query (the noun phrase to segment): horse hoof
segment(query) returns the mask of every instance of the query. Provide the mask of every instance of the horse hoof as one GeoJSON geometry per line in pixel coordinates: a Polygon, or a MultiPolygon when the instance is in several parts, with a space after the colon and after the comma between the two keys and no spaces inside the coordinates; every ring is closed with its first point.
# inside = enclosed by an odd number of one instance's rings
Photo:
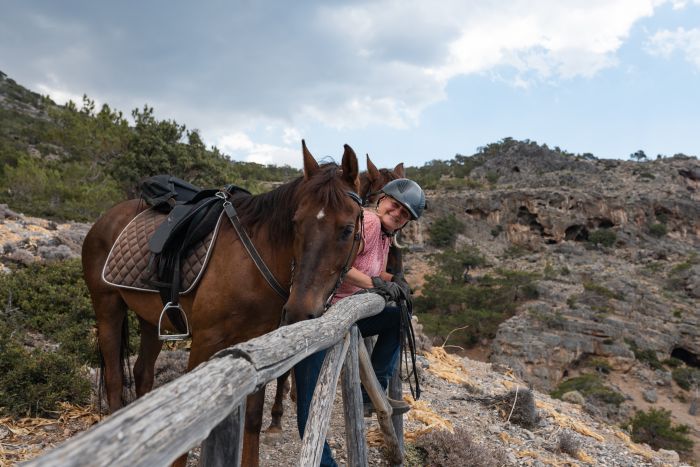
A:
{"type": "Polygon", "coordinates": [[[271,435],[275,435],[280,434],[282,433],[282,429],[280,426],[276,426],[270,425],[265,431],[266,434],[271,435]]]}

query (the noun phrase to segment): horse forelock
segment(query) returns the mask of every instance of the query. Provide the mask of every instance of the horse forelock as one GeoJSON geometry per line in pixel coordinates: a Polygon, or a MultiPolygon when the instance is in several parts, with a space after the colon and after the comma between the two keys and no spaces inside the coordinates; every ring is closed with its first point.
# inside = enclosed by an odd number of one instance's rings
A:
{"type": "Polygon", "coordinates": [[[328,212],[347,210],[348,203],[351,199],[346,192],[350,189],[347,185],[341,178],[342,170],[336,163],[330,163],[321,165],[320,170],[311,178],[303,183],[297,195],[298,203],[305,199],[315,199],[319,208],[324,209],[328,212]]]}

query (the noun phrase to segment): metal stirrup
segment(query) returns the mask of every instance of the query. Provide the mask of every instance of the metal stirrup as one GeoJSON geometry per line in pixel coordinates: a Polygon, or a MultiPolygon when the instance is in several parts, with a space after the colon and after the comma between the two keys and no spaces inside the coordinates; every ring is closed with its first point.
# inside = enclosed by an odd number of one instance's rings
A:
{"type": "Polygon", "coordinates": [[[189,325],[186,314],[179,304],[173,304],[172,302],[168,302],[164,307],[160,314],[158,322],[158,339],[161,341],[176,341],[188,339],[190,336],[190,330],[189,325]],[[165,334],[161,332],[162,326],[162,319],[169,309],[178,310],[180,314],[184,321],[186,328],[186,332],[183,334],[165,334]]]}

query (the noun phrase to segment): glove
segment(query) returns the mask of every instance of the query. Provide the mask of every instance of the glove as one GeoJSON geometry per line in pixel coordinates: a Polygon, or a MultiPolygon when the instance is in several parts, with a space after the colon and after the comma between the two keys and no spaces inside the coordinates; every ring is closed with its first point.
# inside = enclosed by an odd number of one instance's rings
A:
{"type": "Polygon", "coordinates": [[[412,292],[410,286],[405,279],[403,273],[398,273],[393,275],[392,282],[397,284],[400,288],[402,292],[402,297],[408,302],[409,306],[412,306],[412,299],[411,294],[412,292]]]}
{"type": "Polygon", "coordinates": [[[377,276],[372,277],[372,283],[377,292],[385,298],[388,303],[390,301],[397,302],[402,298],[402,291],[400,287],[397,283],[393,282],[388,282],[377,276]]]}

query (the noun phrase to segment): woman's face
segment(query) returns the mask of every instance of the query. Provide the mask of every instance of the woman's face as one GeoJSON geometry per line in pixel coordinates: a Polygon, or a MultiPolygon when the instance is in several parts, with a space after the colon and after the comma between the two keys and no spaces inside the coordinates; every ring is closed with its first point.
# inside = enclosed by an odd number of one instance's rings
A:
{"type": "Polygon", "coordinates": [[[393,232],[403,227],[411,218],[409,211],[402,205],[390,196],[386,196],[380,200],[377,209],[377,213],[384,229],[390,232],[393,232]]]}

